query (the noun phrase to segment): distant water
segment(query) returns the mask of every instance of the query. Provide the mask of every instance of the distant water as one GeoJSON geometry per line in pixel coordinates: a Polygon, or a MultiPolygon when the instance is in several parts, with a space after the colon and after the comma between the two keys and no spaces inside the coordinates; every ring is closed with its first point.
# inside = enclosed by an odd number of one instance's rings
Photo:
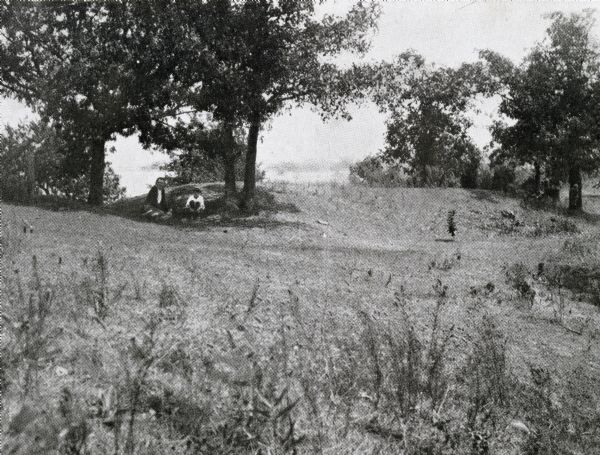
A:
{"type": "MultiPolygon", "coordinates": [[[[348,169],[298,170],[292,170],[281,172],[270,170],[267,166],[266,170],[266,180],[279,182],[284,181],[292,183],[314,183],[337,182],[347,182],[349,174],[348,169]]],[[[119,173],[121,185],[126,187],[126,196],[129,197],[146,194],[157,178],[166,175],[164,171],[154,169],[145,168],[137,170],[123,170],[119,173]]]]}
{"type": "Polygon", "coordinates": [[[151,169],[145,168],[138,170],[124,170],[119,172],[120,180],[120,184],[126,188],[126,196],[129,197],[141,195],[147,193],[158,177],[164,176],[166,172],[156,169],[151,169]]]}
{"type": "Polygon", "coordinates": [[[348,180],[349,174],[348,169],[343,169],[303,170],[293,170],[281,172],[270,172],[267,168],[266,173],[266,179],[272,181],[285,181],[293,183],[314,183],[337,182],[344,182],[348,180]]]}

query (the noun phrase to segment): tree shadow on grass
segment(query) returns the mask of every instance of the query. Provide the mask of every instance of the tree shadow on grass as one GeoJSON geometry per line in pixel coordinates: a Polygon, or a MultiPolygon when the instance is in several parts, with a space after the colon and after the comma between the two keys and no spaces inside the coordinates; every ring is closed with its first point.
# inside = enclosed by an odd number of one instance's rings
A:
{"type": "Polygon", "coordinates": [[[584,221],[591,224],[596,224],[600,223],[600,213],[594,213],[583,211],[579,212],[577,212],[569,214],[570,217],[584,221]]]}
{"type": "Polygon", "coordinates": [[[476,189],[468,189],[468,191],[472,196],[475,199],[492,203],[498,203],[499,200],[494,192],[490,190],[476,189]]]}
{"type": "Polygon", "coordinates": [[[586,221],[591,222],[600,222],[600,195],[592,194],[588,195],[584,194],[583,197],[584,212],[581,215],[586,221]]]}
{"type": "Polygon", "coordinates": [[[172,228],[184,230],[204,231],[214,229],[223,229],[224,233],[231,229],[236,229],[240,230],[247,229],[261,229],[270,230],[285,227],[290,227],[304,229],[310,228],[306,223],[289,221],[283,221],[275,219],[271,217],[224,217],[217,220],[214,219],[200,218],[196,220],[186,222],[175,220],[167,220],[163,222],[156,222],[145,220],[144,221],[150,223],[168,226],[172,228]]]}
{"type": "Polygon", "coordinates": [[[476,189],[469,189],[468,191],[474,199],[488,202],[496,204],[501,202],[500,198],[509,199],[519,202],[520,206],[525,210],[548,214],[578,219],[588,223],[598,223],[600,220],[600,195],[583,195],[584,203],[584,211],[574,212],[569,210],[564,206],[560,204],[553,204],[550,200],[544,199],[527,198],[522,194],[517,194],[503,193],[490,190],[476,189]]]}
{"type": "MultiPolygon", "coordinates": [[[[82,202],[51,196],[39,197],[27,203],[19,202],[14,205],[29,206],[59,212],[76,212],[83,211],[102,216],[107,215],[116,216],[142,223],[149,223],[184,229],[205,230],[216,227],[223,228],[237,228],[246,229],[255,228],[272,229],[283,226],[303,226],[303,223],[277,220],[273,216],[278,213],[300,213],[298,207],[292,203],[278,201],[272,193],[262,188],[257,188],[255,202],[255,210],[251,213],[244,213],[238,210],[232,210],[227,204],[223,194],[223,185],[216,183],[199,185],[202,189],[205,199],[206,210],[195,220],[186,221],[176,218],[160,221],[153,221],[146,218],[142,215],[145,199],[144,195],[127,198],[106,205],[102,207],[94,207],[82,202]]],[[[185,191],[187,185],[170,189],[168,193],[185,191]]]]}
{"type": "Polygon", "coordinates": [[[554,215],[577,220],[592,224],[597,224],[600,220],[600,204],[597,204],[597,211],[590,208],[592,208],[586,195],[583,196],[584,202],[584,210],[573,211],[562,205],[549,202],[544,200],[538,201],[534,199],[529,199],[519,198],[521,207],[526,210],[541,213],[554,215]]]}

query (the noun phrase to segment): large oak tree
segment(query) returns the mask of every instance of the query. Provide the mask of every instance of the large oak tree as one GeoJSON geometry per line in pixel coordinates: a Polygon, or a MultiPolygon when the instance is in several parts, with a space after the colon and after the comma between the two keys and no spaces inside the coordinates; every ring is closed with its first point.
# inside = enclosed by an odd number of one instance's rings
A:
{"type": "Polygon", "coordinates": [[[401,54],[392,62],[384,62],[372,69],[372,98],[382,111],[388,115],[385,147],[380,157],[384,160],[401,166],[422,185],[446,185],[459,178],[465,186],[473,186],[481,155],[467,133],[472,123],[468,113],[474,106],[473,100],[481,90],[482,74],[478,66],[465,64],[457,68],[439,67],[426,63],[423,57],[411,50],[401,54]]]}
{"type": "Polygon", "coordinates": [[[89,203],[99,206],[102,202],[104,173],[106,166],[106,142],[114,139],[117,134],[129,135],[135,131],[137,125],[145,119],[155,104],[169,104],[172,88],[179,83],[175,77],[178,63],[185,60],[185,51],[175,45],[184,41],[174,35],[171,40],[155,40],[161,30],[167,27],[174,33],[182,29],[169,23],[155,23],[145,1],[112,2],[98,1],[25,2],[2,0],[0,10],[0,84],[3,94],[15,97],[35,109],[45,121],[49,121],[57,128],[68,145],[72,170],[86,173],[89,178],[89,203]]]}
{"type": "Polygon", "coordinates": [[[273,1],[263,0],[209,0],[202,2],[181,0],[177,2],[167,2],[159,8],[151,1],[148,6],[158,23],[168,24],[157,37],[158,41],[179,37],[182,42],[173,46],[192,49],[179,65],[177,77],[180,83],[170,94],[172,101],[164,106],[156,105],[156,109],[141,126],[143,142],[147,145],[154,143],[168,150],[177,148],[179,143],[186,143],[188,148],[195,139],[199,150],[207,137],[213,135],[197,117],[197,113],[210,112],[222,132],[220,153],[224,163],[226,194],[236,194],[235,175],[234,130],[245,127],[248,135],[245,162],[243,202],[250,208],[254,197],[257,147],[261,127],[269,118],[292,104],[311,103],[329,115],[345,112],[346,103],[359,95],[357,72],[356,68],[341,69],[333,60],[341,52],[364,53],[369,47],[369,33],[375,26],[378,10],[376,4],[359,2],[343,17],[328,15],[318,16],[314,1],[298,0],[273,1]],[[173,106],[178,106],[186,115],[179,118],[173,106]],[[177,22],[169,21],[174,16],[181,18],[177,22]],[[171,26],[179,30],[168,31],[171,26]]]}
{"type": "Polygon", "coordinates": [[[508,65],[497,66],[500,56],[490,52],[482,55],[489,65],[490,73],[505,85],[499,92],[502,96],[500,112],[513,120],[512,124],[497,123],[493,131],[494,139],[502,146],[498,153],[501,158],[532,164],[538,169],[543,166],[549,176],[569,182],[569,209],[576,210],[582,209],[582,173],[600,169],[600,51],[597,40],[592,35],[594,20],[592,10],[581,14],[553,13],[550,17],[552,21],[545,40],[537,44],[520,66],[510,69],[508,65]]]}
{"type": "Polygon", "coordinates": [[[333,60],[342,52],[364,54],[369,47],[369,33],[374,29],[379,10],[375,3],[357,2],[344,17],[329,15],[317,16],[314,1],[298,0],[275,1],[259,0],[235,1],[217,0],[213,3],[218,13],[211,16],[217,19],[204,37],[205,42],[212,43],[215,61],[209,68],[218,68],[219,72],[204,73],[203,84],[197,95],[213,106],[215,113],[227,122],[229,117],[244,121],[248,130],[243,199],[246,208],[252,208],[255,189],[257,146],[261,127],[271,117],[291,104],[310,103],[328,113],[344,112],[345,103],[358,95],[354,68],[342,69],[333,60]]]}

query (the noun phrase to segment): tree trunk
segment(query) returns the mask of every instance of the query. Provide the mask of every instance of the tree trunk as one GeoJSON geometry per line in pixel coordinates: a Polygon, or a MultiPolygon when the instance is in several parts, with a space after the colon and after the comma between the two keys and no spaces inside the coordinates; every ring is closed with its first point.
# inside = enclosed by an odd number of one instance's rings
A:
{"type": "Polygon", "coordinates": [[[569,195],[569,210],[578,211],[582,209],[582,177],[580,168],[575,165],[569,168],[569,184],[570,188],[569,195]]]}
{"type": "Polygon", "coordinates": [[[35,191],[36,183],[35,158],[35,150],[32,150],[27,153],[26,161],[27,159],[26,184],[26,198],[27,202],[31,202],[33,199],[35,191]]]}
{"type": "Polygon", "coordinates": [[[536,160],[534,164],[534,193],[537,194],[540,192],[541,188],[541,167],[539,161],[536,160]]]}
{"type": "Polygon", "coordinates": [[[105,167],[105,139],[98,139],[91,144],[91,161],[89,179],[89,189],[88,204],[99,206],[103,204],[103,187],[105,167]]]}
{"type": "Polygon", "coordinates": [[[260,121],[257,119],[253,119],[251,123],[248,135],[248,139],[246,156],[243,195],[243,205],[246,211],[252,211],[254,207],[254,202],[256,183],[256,167],[257,145],[260,127],[260,121]]]}
{"type": "Polygon", "coordinates": [[[421,174],[421,181],[419,185],[420,186],[422,186],[426,187],[430,186],[432,178],[431,166],[427,164],[423,164],[421,174]]]}
{"type": "Polygon", "coordinates": [[[234,151],[235,146],[233,132],[233,125],[230,123],[225,123],[225,130],[224,147],[222,151],[222,156],[224,167],[224,173],[225,195],[226,199],[229,199],[235,196],[237,192],[235,165],[236,159],[234,151]]]}

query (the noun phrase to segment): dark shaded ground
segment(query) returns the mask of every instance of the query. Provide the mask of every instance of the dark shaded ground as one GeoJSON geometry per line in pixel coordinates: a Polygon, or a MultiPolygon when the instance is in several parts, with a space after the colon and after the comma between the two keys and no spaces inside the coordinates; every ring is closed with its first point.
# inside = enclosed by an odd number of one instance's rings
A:
{"type": "MultiPolygon", "coordinates": [[[[244,220],[250,218],[254,218],[259,215],[266,215],[281,212],[297,213],[299,209],[295,205],[288,202],[284,203],[278,202],[273,194],[267,190],[258,187],[256,194],[256,207],[253,213],[245,213],[235,206],[227,205],[224,195],[224,186],[218,182],[196,185],[183,185],[167,189],[167,198],[171,201],[180,196],[190,192],[196,187],[200,187],[205,201],[206,210],[199,216],[199,223],[216,215],[222,218],[244,220]]],[[[143,219],[141,213],[145,196],[138,196],[121,200],[109,205],[104,209],[112,214],[133,219],[143,219]]],[[[179,221],[175,220],[167,223],[176,223],[179,221]]],[[[212,219],[219,222],[223,219],[212,219]]]]}
{"type": "MultiPolygon", "coordinates": [[[[204,184],[190,184],[167,188],[167,198],[173,201],[176,197],[190,193],[196,187],[200,187],[205,201],[206,210],[195,220],[185,220],[174,218],[162,221],[150,221],[142,216],[145,195],[136,196],[122,199],[101,207],[93,207],[83,202],[52,196],[46,196],[40,197],[29,203],[20,202],[14,206],[29,206],[59,212],[86,212],[98,215],[112,215],[144,223],[150,223],[188,229],[196,229],[203,230],[211,227],[270,228],[286,225],[301,226],[301,223],[278,221],[272,216],[278,213],[296,213],[300,211],[294,203],[278,201],[274,194],[267,189],[257,188],[255,210],[251,213],[246,213],[227,203],[224,197],[224,186],[220,183],[206,183],[204,184]]],[[[26,224],[29,220],[23,220],[26,224]]]]}

